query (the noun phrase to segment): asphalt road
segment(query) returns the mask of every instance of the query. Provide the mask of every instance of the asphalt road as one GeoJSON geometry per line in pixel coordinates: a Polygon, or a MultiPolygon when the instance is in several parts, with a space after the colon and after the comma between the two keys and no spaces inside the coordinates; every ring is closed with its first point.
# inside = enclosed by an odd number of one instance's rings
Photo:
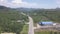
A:
{"type": "Polygon", "coordinates": [[[33,20],[30,16],[28,16],[29,20],[29,29],[28,34],[34,34],[34,31],[33,20]]]}
{"type": "MultiPolygon", "coordinates": [[[[34,31],[33,20],[30,16],[26,15],[28,16],[29,20],[29,29],[28,34],[34,34],[34,31]]],[[[22,13],[21,14],[25,15],[27,14],[22,13]]]]}

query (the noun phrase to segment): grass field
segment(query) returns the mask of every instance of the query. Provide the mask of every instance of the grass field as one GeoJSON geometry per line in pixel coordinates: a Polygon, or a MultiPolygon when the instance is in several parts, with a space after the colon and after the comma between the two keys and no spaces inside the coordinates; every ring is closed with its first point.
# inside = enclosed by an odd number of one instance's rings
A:
{"type": "Polygon", "coordinates": [[[28,34],[28,25],[24,25],[23,30],[22,29],[21,34],[28,34]]]}
{"type": "Polygon", "coordinates": [[[56,32],[50,31],[41,31],[39,32],[35,32],[35,34],[60,34],[60,32],[56,32]]]}

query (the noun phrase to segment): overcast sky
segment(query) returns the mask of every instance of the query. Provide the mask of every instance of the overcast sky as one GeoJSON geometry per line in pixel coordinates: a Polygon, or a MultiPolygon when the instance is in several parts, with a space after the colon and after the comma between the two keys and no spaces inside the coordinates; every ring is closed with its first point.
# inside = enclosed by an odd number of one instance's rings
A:
{"type": "Polygon", "coordinates": [[[28,8],[53,8],[60,7],[60,0],[0,0],[0,5],[1,5],[13,8],[25,7],[28,8]]]}

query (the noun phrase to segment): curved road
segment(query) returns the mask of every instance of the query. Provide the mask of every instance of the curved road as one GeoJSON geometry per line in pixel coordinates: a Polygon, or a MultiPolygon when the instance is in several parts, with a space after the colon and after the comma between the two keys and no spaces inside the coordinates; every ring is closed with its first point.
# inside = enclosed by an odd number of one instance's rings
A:
{"type": "Polygon", "coordinates": [[[29,20],[29,29],[28,34],[34,34],[34,31],[33,20],[30,16],[28,16],[29,20]]]}
{"type": "MultiPolygon", "coordinates": [[[[26,15],[28,16],[29,20],[29,29],[28,34],[34,34],[34,31],[33,20],[30,16],[26,15]]],[[[27,14],[22,13],[21,14],[25,15],[27,14]]]]}

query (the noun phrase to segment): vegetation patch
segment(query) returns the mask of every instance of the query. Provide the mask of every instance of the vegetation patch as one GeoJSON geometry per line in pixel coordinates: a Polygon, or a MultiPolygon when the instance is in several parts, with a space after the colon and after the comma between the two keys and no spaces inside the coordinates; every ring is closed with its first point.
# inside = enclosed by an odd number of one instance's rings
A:
{"type": "Polygon", "coordinates": [[[60,32],[54,31],[42,31],[38,32],[38,31],[34,33],[36,34],[60,34],[60,32]]]}
{"type": "Polygon", "coordinates": [[[28,22],[28,17],[21,14],[20,12],[13,9],[7,7],[1,6],[0,9],[0,33],[6,33],[4,32],[10,33],[10,32],[18,34],[20,34],[21,30],[22,32],[23,27],[25,24],[25,22],[28,22]]]}
{"type": "Polygon", "coordinates": [[[28,25],[24,25],[23,30],[22,29],[21,34],[28,34],[28,25]]]}

